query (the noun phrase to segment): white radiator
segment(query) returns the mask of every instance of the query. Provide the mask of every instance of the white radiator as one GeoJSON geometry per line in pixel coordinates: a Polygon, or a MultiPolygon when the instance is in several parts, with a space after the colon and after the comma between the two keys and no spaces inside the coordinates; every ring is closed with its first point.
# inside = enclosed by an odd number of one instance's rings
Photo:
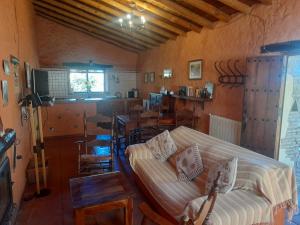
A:
{"type": "Polygon", "coordinates": [[[241,122],[222,117],[215,115],[210,114],[210,116],[209,135],[237,145],[240,145],[241,129],[241,122]]]}

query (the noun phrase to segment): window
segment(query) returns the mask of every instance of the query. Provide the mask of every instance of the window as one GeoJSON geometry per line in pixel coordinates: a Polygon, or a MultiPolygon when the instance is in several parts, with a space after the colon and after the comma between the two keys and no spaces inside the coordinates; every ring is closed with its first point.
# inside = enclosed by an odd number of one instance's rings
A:
{"type": "Polygon", "coordinates": [[[74,69],[70,70],[70,84],[72,91],[76,93],[95,92],[104,92],[105,90],[105,84],[104,71],[102,70],[72,70],[74,69]]]}

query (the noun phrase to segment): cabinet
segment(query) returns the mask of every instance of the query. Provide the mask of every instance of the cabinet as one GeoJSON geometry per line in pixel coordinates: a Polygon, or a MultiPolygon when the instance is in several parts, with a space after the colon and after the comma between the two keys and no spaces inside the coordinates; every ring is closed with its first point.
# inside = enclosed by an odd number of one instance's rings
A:
{"type": "Polygon", "coordinates": [[[87,116],[91,116],[96,114],[96,103],[86,102],[81,102],[79,103],[75,102],[73,103],[62,103],[56,104],[51,107],[42,107],[43,127],[44,137],[60,136],[73,135],[83,134],[83,114],[86,110],[87,116]]]}

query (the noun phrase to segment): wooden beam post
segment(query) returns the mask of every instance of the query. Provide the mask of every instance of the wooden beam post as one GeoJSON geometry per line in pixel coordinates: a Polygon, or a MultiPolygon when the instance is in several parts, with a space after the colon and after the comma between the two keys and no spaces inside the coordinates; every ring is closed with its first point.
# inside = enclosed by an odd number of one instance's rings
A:
{"type": "MultiPolygon", "coordinates": [[[[200,32],[202,28],[199,26],[195,24],[181,18],[163,10],[151,4],[148,4],[148,3],[136,0],[135,3],[138,7],[142,8],[147,11],[150,12],[155,15],[163,18],[173,23],[183,27],[189,30],[194,30],[192,31],[200,32]]],[[[125,0],[129,3],[133,2],[130,0],[129,0],[125,0]]]]}
{"type": "Polygon", "coordinates": [[[240,12],[247,14],[250,12],[251,8],[250,6],[246,4],[241,2],[238,0],[217,0],[220,2],[240,12]]]}
{"type": "Polygon", "coordinates": [[[230,15],[229,15],[216,7],[202,0],[194,1],[196,0],[182,0],[182,1],[191,5],[209,14],[222,21],[228,22],[231,18],[230,15]]]}
{"type": "Polygon", "coordinates": [[[213,28],[214,26],[213,22],[203,17],[184,7],[171,0],[143,0],[154,5],[161,9],[166,9],[164,10],[170,11],[175,14],[177,14],[186,18],[194,23],[199,25],[200,26],[208,27],[209,28],[213,28]]]}

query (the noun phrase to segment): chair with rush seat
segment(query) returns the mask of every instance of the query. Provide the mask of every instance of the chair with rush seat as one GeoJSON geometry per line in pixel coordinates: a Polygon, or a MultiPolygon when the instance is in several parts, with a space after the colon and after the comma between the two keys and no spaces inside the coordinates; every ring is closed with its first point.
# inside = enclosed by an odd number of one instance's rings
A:
{"type": "Polygon", "coordinates": [[[114,144],[114,117],[109,117],[99,114],[93,116],[87,117],[86,113],[84,113],[84,139],[76,142],[78,145],[78,173],[81,175],[86,175],[106,172],[113,171],[114,144]]]}

